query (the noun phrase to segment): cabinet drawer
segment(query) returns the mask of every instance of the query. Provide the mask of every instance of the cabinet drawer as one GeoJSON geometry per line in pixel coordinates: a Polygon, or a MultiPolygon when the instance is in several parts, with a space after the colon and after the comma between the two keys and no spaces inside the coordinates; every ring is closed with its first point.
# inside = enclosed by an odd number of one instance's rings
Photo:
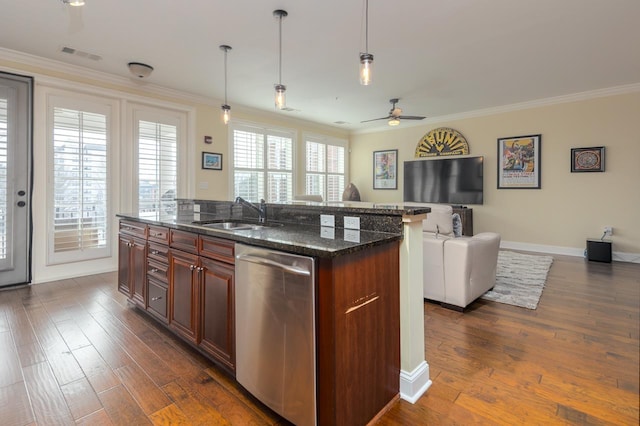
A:
{"type": "Polygon", "coordinates": [[[168,263],[168,255],[169,247],[166,245],[157,244],[153,243],[149,243],[148,252],[148,257],[155,260],[160,261],[158,262],[168,263]]]}
{"type": "Polygon", "coordinates": [[[198,252],[198,234],[187,232],[170,229],[170,246],[190,253],[197,254],[198,252]]]}
{"type": "Polygon", "coordinates": [[[147,276],[151,277],[164,283],[168,283],[168,264],[155,261],[151,259],[147,259],[147,276]]]}
{"type": "Polygon", "coordinates": [[[169,229],[165,227],[157,226],[153,225],[149,225],[148,234],[148,238],[149,240],[165,244],[169,244],[169,229]]]}
{"type": "Polygon", "coordinates": [[[148,294],[147,311],[148,311],[158,317],[163,321],[168,323],[167,311],[168,313],[168,299],[167,297],[168,291],[165,285],[150,278],[148,281],[148,294]]]}
{"type": "Polygon", "coordinates": [[[119,230],[121,233],[136,236],[140,238],[147,239],[147,225],[137,222],[126,221],[122,220],[119,224],[119,230]]]}
{"type": "Polygon", "coordinates": [[[199,253],[203,256],[222,261],[227,263],[234,264],[235,248],[235,243],[227,240],[210,237],[200,236],[199,249],[199,253]]]}

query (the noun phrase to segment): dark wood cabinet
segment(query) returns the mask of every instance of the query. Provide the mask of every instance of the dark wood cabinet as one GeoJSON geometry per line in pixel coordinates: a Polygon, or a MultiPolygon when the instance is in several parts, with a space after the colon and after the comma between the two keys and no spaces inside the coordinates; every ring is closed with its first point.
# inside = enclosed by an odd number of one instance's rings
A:
{"type": "Polygon", "coordinates": [[[147,225],[138,222],[122,221],[119,224],[119,237],[118,242],[119,250],[118,265],[118,290],[124,294],[137,304],[143,307],[145,306],[146,254],[147,225]]]}
{"type": "Polygon", "coordinates": [[[235,270],[233,265],[201,257],[200,261],[202,269],[201,276],[200,307],[200,313],[201,339],[199,344],[201,348],[227,366],[230,370],[235,371],[235,365],[234,291],[235,279],[235,270]]]}
{"type": "Polygon", "coordinates": [[[198,331],[199,279],[199,259],[197,255],[173,249],[170,252],[169,305],[169,326],[185,338],[193,343],[198,343],[198,331]]]}

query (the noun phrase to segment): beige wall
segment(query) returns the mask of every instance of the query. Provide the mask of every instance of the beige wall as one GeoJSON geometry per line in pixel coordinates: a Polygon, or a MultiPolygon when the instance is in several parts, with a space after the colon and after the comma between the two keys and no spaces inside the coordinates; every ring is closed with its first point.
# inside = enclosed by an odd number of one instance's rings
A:
{"type": "MultiPolygon", "coordinates": [[[[196,188],[195,198],[209,200],[229,200],[234,196],[230,191],[229,157],[230,148],[228,137],[229,128],[221,123],[221,108],[204,105],[197,105],[197,124],[195,141],[197,161],[201,161],[202,152],[223,153],[223,171],[203,170],[198,162],[195,168],[196,188]],[[204,143],[204,135],[213,136],[213,143],[209,145],[204,143]]],[[[296,131],[296,142],[295,153],[297,161],[296,166],[299,170],[295,177],[294,194],[304,194],[305,190],[304,173],[304,142],[303,135],[312,134],[345,140],[349,138],[347,131],[289,117],[290,113],[279,114],[249,110],[245,108],[232,106],[232,121],[247,122],[271,126],[277,128],[292,129],[296,131]]]]}
{"type": "Polygon", "coordinates": [[[468,141],[471,156],[484,156],[484,204],[474,207],[474,232],[497,231],[502,235],[503,241],[544,246],[548,249],[559,248],[571,248],[574,254],[583,252],[586,237],[600,237],[604,226],[609,225],[614,228],[613,249],[616,254],[626,253],[625,260],[638,260],[640,254],[640,93],[612,96],[534,108],[480,117],[431,123],[414,127],[401,127],[376,133],[352,135],[351,140],[351,181],[355,183],[365,201],[384,202],[400,202],[403,197],[403,161],[414,159],[414,152],[420,138],[436,127],[451,127],[463,134],[468,141]],[[497,138],[541,133],[541,189],[497,190],[497,138]],[[372,154],[374,150],[399,149],[398,190],[372,190],[372,154]],[[606,146],[606,171],[602,173],[570,173],[570,148],[606,146]]]}

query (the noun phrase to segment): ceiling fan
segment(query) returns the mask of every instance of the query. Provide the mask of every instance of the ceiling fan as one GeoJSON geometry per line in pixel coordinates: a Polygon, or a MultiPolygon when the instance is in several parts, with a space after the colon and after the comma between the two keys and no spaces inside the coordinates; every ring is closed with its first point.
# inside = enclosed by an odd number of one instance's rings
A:
{"type": "Polygon", "coordinates": [[[388,116],[369,120],[361,121],[362,123],[380,120],[389,120],[388,123],[391,126],[396,126],[400,124],[400,119],[409,120],[421,120],[425,118],[424,116],[412,116],[402,115],[402,109],[396,106],[399,100],[398,98],[394,98],[389,100],[392,105],[391,109],[388,116]]]}

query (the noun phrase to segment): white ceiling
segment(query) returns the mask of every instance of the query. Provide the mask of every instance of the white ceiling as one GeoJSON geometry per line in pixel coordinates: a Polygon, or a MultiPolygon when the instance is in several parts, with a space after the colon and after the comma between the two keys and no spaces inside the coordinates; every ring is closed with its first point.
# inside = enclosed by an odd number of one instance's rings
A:
{"type": "Polygon", "coordinates": [[[278,22],[271,12],[283,8],[290,14],[283,22],[283,82],[287,87],[287,105],[296,111],[277,113],[331,125],[338,121],[348,122],[338,127],[361,131],[384,125],[384,121],[362,124],[362,120],[386,116],[390,108],[389,99],[397,97],[404,114],[437,117],[529,101],[640,83],[640,0],[399,0],[395,1],[369,0],[369,52],[375,55],[372,86],[360,86],[358,79],[359,52],[364,51],[364,0],[88,0],[82,9],[63,5],[61,0],[6,1],[0,8],[0,47],[126,77],[130,75],[125,64],[131,61],[145,62],[156,68],[148,83],[220,100],[224,98],[224,55],[218,46],[225,43],[233,46],[228,57],[228,101],[232,107],[241,105],[274,112],[272,91],[278,77],[278,22]],[[63,45],[102,57],[99,61],[61,53],[63,45]]]}

